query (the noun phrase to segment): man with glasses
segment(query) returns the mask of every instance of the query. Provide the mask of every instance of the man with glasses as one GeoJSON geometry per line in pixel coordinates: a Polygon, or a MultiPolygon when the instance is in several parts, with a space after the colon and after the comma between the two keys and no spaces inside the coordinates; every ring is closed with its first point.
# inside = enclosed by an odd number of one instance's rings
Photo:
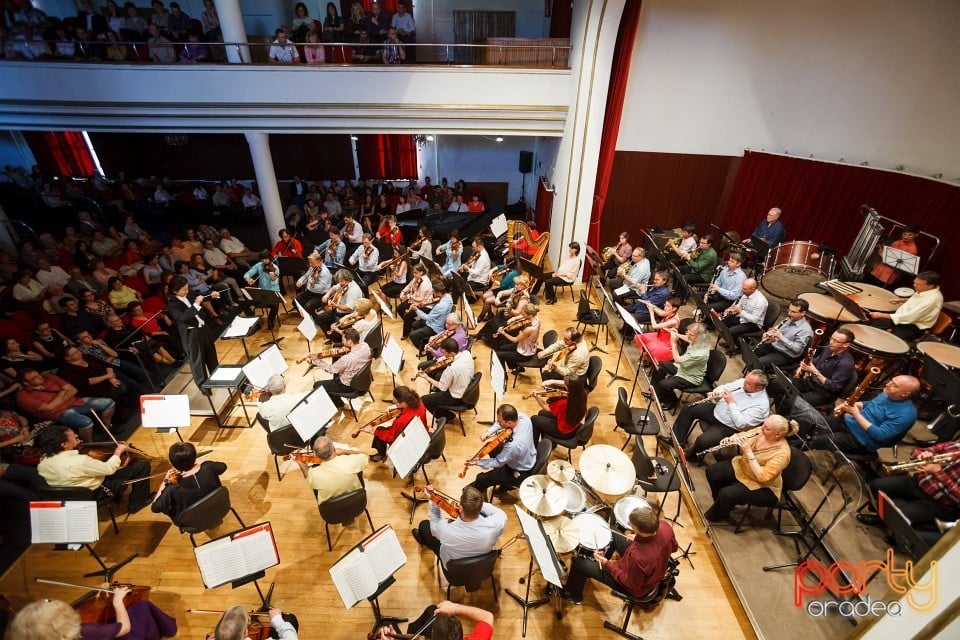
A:
{"type": "Polygon", "coordinates": [[[773,365],[781,367],[795,366],[798,360],[805,355],[807,348],[813,336],[813,332],[806,318],[809,303],[802,299],[796,299],[790,302],[786,318],[777,325],[766,332],[762,343],[756,347],[755,352],[764,368],[768,369],[773,365]]]}
{"type": "Polygon", "coordinates": [[[848,348],[854,339],[854,334],[849,329],[839,328],[831,335],[827,345],[819,345],[816,353],[810,363],[802,362],[795,372],[792,382],[804,400],[814,407],[833,402],[841,393],[855,374],[855,362],[848,348]]]}

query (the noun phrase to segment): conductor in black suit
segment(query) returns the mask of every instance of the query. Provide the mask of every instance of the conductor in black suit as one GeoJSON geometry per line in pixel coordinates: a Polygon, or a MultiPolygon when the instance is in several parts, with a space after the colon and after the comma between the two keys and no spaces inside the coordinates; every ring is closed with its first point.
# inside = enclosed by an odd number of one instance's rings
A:
{"type": "MultiPolygon", "coordinates": [[[[196,384],[199,388],[219,364],[215,347],[215,336],[211,333],[209,324],[201,318],[201,303],[204,297],[198,294],[192,303],[188,298],[189,286],[185,278],[176,275],[169,283],[170,297],[165,311],[176,321],[182,344],[196,384]]],[[[211,296],[218,297],[215,291],[211,296]]]]}

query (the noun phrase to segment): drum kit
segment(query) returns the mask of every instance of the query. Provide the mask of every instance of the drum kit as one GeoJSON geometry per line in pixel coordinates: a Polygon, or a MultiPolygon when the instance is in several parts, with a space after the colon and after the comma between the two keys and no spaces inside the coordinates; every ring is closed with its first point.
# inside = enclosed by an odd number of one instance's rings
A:
{"type": "Polygon", "coordinates": [[[593,551],[607,547],[611,543],[613,534],[623,535],[610,528],[614,520],[625,530],[630,528],[629,515],[634,509],[650,505],[644,498],[631,494],[636,482],[636,473],[630,458],[617,448],[609,445],[594,445],[585,449],[579,460],[579,473],[573,464],[563,460],[554,460],[549,463],[546,474],[527,477],[519,486],[519,498],[524,507],[533,515],[539,518],[556,551],[562,554],[575,552],[585,555],[592,555],[593,551]],[[611,514],[608,518],[598,515],[599,510],[611,514]],[[594,503],[588,508],[588,499],[594,503]]]}

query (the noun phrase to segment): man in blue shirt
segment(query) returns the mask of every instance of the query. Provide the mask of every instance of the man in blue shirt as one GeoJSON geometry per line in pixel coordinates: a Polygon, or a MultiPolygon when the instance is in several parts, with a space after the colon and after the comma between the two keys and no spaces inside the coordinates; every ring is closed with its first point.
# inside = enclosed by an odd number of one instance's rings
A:
{"type": "MultiPolygon", "coordinates": [[[[828,449],[833,445],[842,452],[852,454],[875,454],[879,448],[892,446],[902,438],[917,420],[917,412],[910,399],[920,388],[919,379],[908,375],[898,375],[887,382],[881,394],[867,402],[858,402],[851,406],[844,403],[837,407],[841,414],[826,419],[833,433],[814,437],[809,446],[814,449],[828,449]]],[[[801,429],[801,438],[806,433],[801,429]]]]}
{"type": "Polygon", "coordinates": [[[726,268],[721,270],[715,279],[710,285],[704,299],[709,308],[722,312],[732,305],[741,295],[742,285],[747,276],[741,268],[742,260],[741,254],[731,253],[728,258],[726,268]]]}
{"type": "MultiPolygon", "coordinates": [[[[638,324],[646,324],[652,322],[645,302],[649,302],[654,306],[662,309],[664,304],[672,295],[668,285],[668,278],[666,272],[658,271],[652,277],[653,284],[645,292],[640,295],[639,301],[629,309],[638,324]]],[[[632,338],[635,333],[629,324],[624,323],[621,329],[621,334],[628,338],[632,338]]]]}
{"type": "Polygon", "coordinates": [[[414,323],[409,338],[416,347],[418,352],[422,352],[424,346],[431,337],[444,330],[447,315],[453,311],[454,305],[451,295],[447,292],[444,284],[440,279],[432,282],[434,295],[442,296],[434,305],[428,313],[419,308],[415,310],[418,318],[414,323]]]}
{"type": "Polygon", "coordinates": [[[786,230],[784,226],[780,221],[781,209],[774,207],[769,210],[764,220],[760,222],[751,235],[751,239],[746,240],[744,244],[754,247],[757,251],[757,260],[758,262],[764,258],[768,248],[772,247],[784,241],[786,237],[786,230]],[[760,243],[753,243],[752,238],[757,238],[763,241],[764,245],[760,247],[760,243]]]}
{"type": "Polygon", "coordinates": [[[528,416],[516,410],[513,405],[503,404],[497,409],[497,420],[489,430],[486,436],[492,436],[502,429],[512,429],[512,438],[505,443],[489,457],[479,459],[471,458],[466,461],[467,466],[475,465],[488,471],[479,474],[471,485],[485,495],[490,487],[501,485],[505,487],[517,487],[527,474],[532,470],[536,463],[536,445],[534,444],[532,422],[528,416]]]}
{"type": "MultiPolygon", "coordinates": [[[[272,262],[272,257],[268,251],[265,251],[260,254],[260,261],[252,266],[243,276],[248,286],[270,291],[280,292],[280,275],[279,271],[272,262]]],[[[271,330],[273,328],[278,316],[279,303],[273,304],[269,306],[268,326],[271,330]]]]}

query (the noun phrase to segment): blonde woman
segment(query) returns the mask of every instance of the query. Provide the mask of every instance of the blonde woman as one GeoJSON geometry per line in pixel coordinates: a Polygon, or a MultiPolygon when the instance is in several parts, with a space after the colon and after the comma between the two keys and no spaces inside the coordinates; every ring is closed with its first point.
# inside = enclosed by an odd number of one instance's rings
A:
{"type": "Polygon", "coordinates": [[[522,314],[523,319],[522,323],[527,325],[518,331],[508,331],[503,327],[498,338],[502,347],[497,350],[497,354],[503,363],[510,368],[511,372],[516,373],[522,370],[519,363],[535,357],[538,349],[537,341],[539,337],[541,324],[538,316],[539,306],[527,302],[523,307],[522,314]]]}

